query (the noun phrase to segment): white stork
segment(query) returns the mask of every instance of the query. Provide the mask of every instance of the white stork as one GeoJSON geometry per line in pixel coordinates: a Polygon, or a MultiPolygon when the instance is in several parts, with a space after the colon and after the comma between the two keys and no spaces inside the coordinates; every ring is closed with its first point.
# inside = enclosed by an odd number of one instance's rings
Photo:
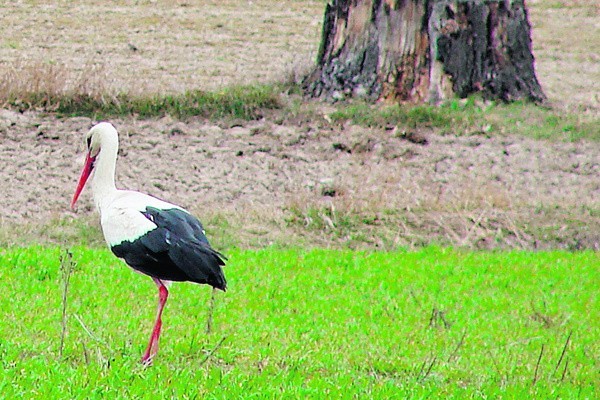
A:
{"type": "Polygon", "coordinates": [[[118,147],[118,134],[114,126],[105,121],[94,126],[85,136],[87,147],[87,154],[84,167],[71,203],[73,209],[88,179],[93,172],[91,183],[94,200],[101,219],[101,225],[105,240],[114,254],[125,261],[132,268],[151,277],[159,289],[159,302],[156,320],[148,346],[142,358],[144,364],[150,364],[158,349],[158,344],[162,323],[161,318],[163,309],[168,297],[168,286],[171,281],[188,281],[210,285],[215,288],[225,291],[226,283],[222,268],[225,257],[211,248],[201,224],[195,217],[180,207],[139,192],[117,189],[115,185],[115,172],[118,147]]]}

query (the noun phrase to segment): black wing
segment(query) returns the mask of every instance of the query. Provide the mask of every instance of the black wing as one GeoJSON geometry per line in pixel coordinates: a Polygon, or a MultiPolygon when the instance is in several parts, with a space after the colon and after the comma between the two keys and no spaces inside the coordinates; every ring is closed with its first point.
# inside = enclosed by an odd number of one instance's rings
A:
{"type": "Polygon", "coordinates": [[[115,255],[123,259],[133,268],[156,278],[174,281],[190,281],[207,284],[222,290],[226,290],[226,280],[221,266],[225,265],[225,257],[211,247],[206,237],[201,223],[193,216],[183,210],[174,208],[165,210],[148,206],[142,214],[157,225],[156,229],[150,231],[134,241],[126,241],[111,248],[115,255]]]}

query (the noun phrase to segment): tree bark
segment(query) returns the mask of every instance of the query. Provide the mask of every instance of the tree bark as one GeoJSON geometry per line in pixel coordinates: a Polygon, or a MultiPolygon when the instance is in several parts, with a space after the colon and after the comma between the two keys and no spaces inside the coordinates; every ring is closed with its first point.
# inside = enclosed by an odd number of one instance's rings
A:
{"type": "Polygon", "coordinates": [[[534,58],[531,50],[530,27],[524,0],[335,0],[326,6],[321,44],[317,58],[316,68],[304,79],[303,88],[309,96],[330,98],[336,100],[352,97],[399,102],[438,102],[457,95],[463,97],[479,92],[486,98],[510,101],[526,99],[541,103],[545,98],[534,71],[534,58]]]}

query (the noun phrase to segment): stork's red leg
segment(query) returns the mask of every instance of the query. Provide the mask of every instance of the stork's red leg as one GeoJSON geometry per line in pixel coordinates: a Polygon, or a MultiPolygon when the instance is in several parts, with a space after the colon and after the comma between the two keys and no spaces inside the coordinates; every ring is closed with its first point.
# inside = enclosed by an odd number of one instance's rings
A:
{"type": "Polygon", "coordinates": [[[147,365],[151,364],[153,358],[158,350],[158,343],[161,331],[162,323],[161,316],[168,297],[168,290],[164,283],[160,279],[154,278],[153,279],[157,286],[159,291],[159,301],[157,315],[156,320],[148,346],[142,358],[142,363],[147,365]]]}

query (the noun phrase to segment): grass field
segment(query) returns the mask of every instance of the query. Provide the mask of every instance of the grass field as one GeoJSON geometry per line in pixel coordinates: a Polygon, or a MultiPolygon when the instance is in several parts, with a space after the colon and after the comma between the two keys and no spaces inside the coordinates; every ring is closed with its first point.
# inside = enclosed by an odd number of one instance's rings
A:
{"type": "Polygon", "coordinates": [[[262,250],[229,250],[228,293],[218,293],[211,333],[206,333],[210,289],[190,284],[175,284],[165,314],[161,349],[153,367],[144,369],[138,362],[148,338],[155,310],[156,294],[153,282],[123,266],[106,249],[72,248],[74,271],[70,276],[64,320],[62,315],[65,262],[60,261],[65,252],[57,247],[34,247],[0,249],[0,278],[4,284],[0,296],[0,392],[3,398],[252,398],[597,398],[600,394],[600,325],[597,312],[600,308],[600,255],[596,252],[471,252],[431,247],[413,252],[358,252],[339,250],[297,250],[269,248],[262,250]],[[61,350],[63,322],[66,332],[61,350]]]}

